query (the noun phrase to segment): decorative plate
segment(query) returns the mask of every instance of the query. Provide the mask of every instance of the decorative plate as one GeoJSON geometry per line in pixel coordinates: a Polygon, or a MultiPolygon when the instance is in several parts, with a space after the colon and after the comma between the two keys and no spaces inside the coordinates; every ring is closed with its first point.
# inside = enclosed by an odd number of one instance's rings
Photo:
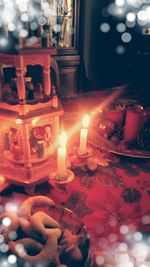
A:
{"type": "Polygon", "coordinates": [[[89,143],[95,146],[101,150],[107,151],[116,154],[129,157],[142,158],[149,159],[150,157],[150,151],[145,151],[133,149],[124,149],[118,146],[113,144],[113,142],[99,135],[96,131],[92,130],[90,133],[89,138],[89,143]]]}

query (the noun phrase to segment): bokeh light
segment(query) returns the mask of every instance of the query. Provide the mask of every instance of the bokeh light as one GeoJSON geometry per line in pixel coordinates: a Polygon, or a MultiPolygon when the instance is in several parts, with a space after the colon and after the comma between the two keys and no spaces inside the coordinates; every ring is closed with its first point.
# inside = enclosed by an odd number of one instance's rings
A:
{"type": "Polygon", "coordinates": [[[125,43],[127,43],[131,41],[132,37],[130,33],[126,32],[121,35],[121,40],[125,43]]]}
{"type": "Polygon", "coordinates": [[[102,266],[103,265],[105,261],[103,256],[98,256],[97,255],[96,260],[97,265],[102,266]]]}
{"type": "Polygon", "coordinates": [[[121,7],[125,5],[125,0],[115,0],[115,2],[116,6],[121,7]]]}
{"type": "Polygon", "coordinates": [[[3,37],[1,37],[0,40],[0,46],[4,47],[8,45],[8,41],[7,38],[3,37]]]}
{"type": "Polygon", "coordinates": [[[122,252],[127,252],[128,248],[128,245],[125,243],[120,243],[118,247],[119,251],[122,252]]]}
{"type": "Polygon", "coordinates": [[[8,217],[6,217],[2,219],[2,224],[6,227],[10,226],[11,222],[11,219],[8,217]]]}
{"type": "Polygon", "coordinates": [[[110,28],[110,25],[107,23],[102,23],[100,26],[100,30],[105,33],[109,32],[110,28]]]}
{"type": "Polygon", "coordinates": [[[127,12],[126,18],[128,22],[134,22],[136,20],[136,16],[134,12],[129,12],[128,14],[127,12]]]}
{"type": "Polygon", "coordinates": [[[143,236],[141,232],[135,232],[133,235],[133,239],[138,242],[139,241],[141,241],[143,237],[143,236]]]}
{"type": "Polygon", "coordinates": [[[12,240],[16,240],[17,238],[17,233],[15,231],[11,231],[8,236],[9,236],[9,239],[12,240]]]}
{"type": "Polygon", "coordinates": [[[26,256],[26,252],[24,246],[21,244],[16,244],[15,249],[17,253],[18,253],[20,257],[25,257],[26,256]]]}
{"type": "Polygon", "coordinates": [[[11,264],[15,264],[17,262],[17,258],[14,254],[10,254],[8,257],[8,262],[11,264]]]}
{"type": "Polygon", "coordinates": [[[132,28],[135,27],[136,23],[136,21],[131,21],[133,22],[127,21],[126,20],[126,25],[128,28],[132,28]]]}
{"type": "Polygon", "coordinates": [[[123,23],[118,23],[116,26],[117,31],[121,33],[125,32],[126,28],[126,25],[123,23]]]}
{"type": "Polygon", "coordinates": [[[8,211],[12,211],[17,212],[18,208],[19,207],[15,204],[11,202],[7,202],[5,205],[5,210],[8,211]]]}
{"type": "Polygon", "coordinates": [[[0,243],[0,252],[3,253],[7,253],[9,251],[9,247],[8,246],[6,243],[2,243],[1,245],[0,243]]]}
{"type": "Polygon", "coordinates": [[[129,231],[129,230],[128,226],[124,225],[123,224],[120,228],[120,233],[124,235],[126,235],[129,231]]]}
{"type": "Polygon", "coordinates": [[[125,53],[125,49],[124,46],[120,45],[116,47],[116,53],[119,55],[123,55],[125,53]]]}

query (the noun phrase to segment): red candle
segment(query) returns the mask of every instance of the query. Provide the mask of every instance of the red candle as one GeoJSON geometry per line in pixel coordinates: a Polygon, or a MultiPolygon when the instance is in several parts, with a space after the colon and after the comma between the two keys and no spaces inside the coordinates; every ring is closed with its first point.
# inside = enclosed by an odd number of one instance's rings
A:
{"type": "Polygon", "coordinates": [[[125,127],[124,134],[124,139],[127,141],[131,141],[136,140],[136,139],[142,128],[144,124],[143,115],[143,110],[132,109],[128,109],[126,115],[125,127]]]}

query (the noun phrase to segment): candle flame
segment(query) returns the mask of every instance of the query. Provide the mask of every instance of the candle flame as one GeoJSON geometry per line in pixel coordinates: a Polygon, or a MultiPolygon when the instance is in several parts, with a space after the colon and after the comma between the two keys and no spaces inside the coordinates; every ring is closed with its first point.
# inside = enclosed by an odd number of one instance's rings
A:
{"type": "Polygon", "coordinates": [[[88,128],[90,121],[90,117],[86,114],[83,119],[82,124],[83,124],[83,128],[88,128]]]}
{"type": "Polygon", "coordinates": [[[60,136],[60,140],[59,140],[61,148],[62,147],[66,147],[67,139],[67,135],[65,131],[63,131],[60,136]]]}
{"type": "Polygon", "coordinates": [[[0,175],[0,185],[2,185],[5,181],[5,177],[2,175],[0,175]]]}

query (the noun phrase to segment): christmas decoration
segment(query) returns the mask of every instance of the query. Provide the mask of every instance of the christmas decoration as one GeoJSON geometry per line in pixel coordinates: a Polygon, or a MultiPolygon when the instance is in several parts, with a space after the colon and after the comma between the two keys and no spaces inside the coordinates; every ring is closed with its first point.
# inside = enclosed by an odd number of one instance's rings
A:
{"type": "Polygon", "coordinates": [[[55,152],[59,131],[59,116],[63,114],[63,110],[59,100],[57,105],[53,106],[53,96],[51,91],[50,68],[50,55],[55,53],[55,49],[44,50],[36,49],[34,51],[30,50],[22,50],[17,54],[0,54],[1,73],[0,96],[0,125],[1,129],[0,138],[0,150],[1,154],[0,159],[0,174],[5,176],[7,182],[21,185],[28,189],[28,185],[35,187],[39,183],[49,178],[52,163],[55,159],[54,152],[55,152]],[[37,65],[41,65],[43,72],[43,89],[39,84],[41,96],[38,100],[34,98],[37,86],[34,88],[31,77],[25,77],[26,73],[26,67],[31,64],[33,68],[37,65]],[[8,64],[16,68],[16,79],[11,80],[9,94],[13,94],[13,99],[6,102],[6,93],[9,93],[4,90],[6,89],[4,81],[3,70],[3,65],[8,64]],[[15,87],[16,96],[16,101],[13,92],[15,87]]]}
{"type": "Polygon", "coordinates": [[[137,145],[138,149],[149,151],[150,151],[150,121],[148,121],[145,125],[143,129],[140,133],[137,139],[137,145]]]}

